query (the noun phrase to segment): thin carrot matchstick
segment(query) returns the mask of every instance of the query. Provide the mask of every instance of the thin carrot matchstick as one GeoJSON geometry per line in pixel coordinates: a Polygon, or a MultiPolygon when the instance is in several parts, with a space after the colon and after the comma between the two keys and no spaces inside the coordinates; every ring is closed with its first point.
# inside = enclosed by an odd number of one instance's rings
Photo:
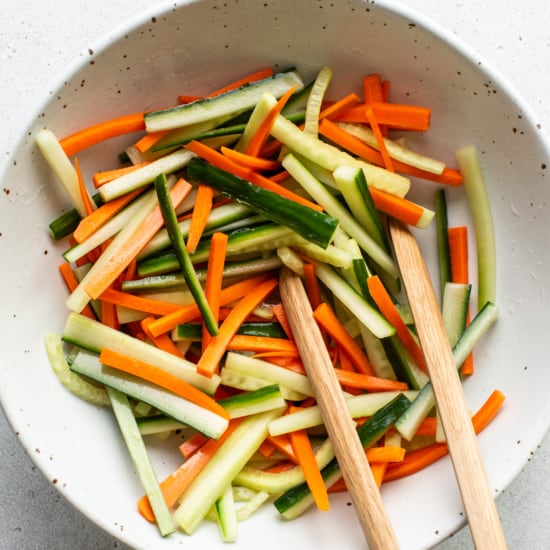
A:
{"type": "Polygon", "coordinates": [[[143,191],[139,189],[121,196],[106,203],[94,210],[81,220],[73,233],[73,237],[77,243],[82,243],[128,204],[143,191]]]}
{"type": "Polygon", "coordinates": [[[192,211],[186,246],[189,253],[191,254],[195,252],[206,226],[210,214],[212,210],[214,192],[213,188],[203,184],[199,184],[197,188],[197,193],[194,206],[192,211]]]}
{"type": "MultiPolygon", "coordinates": [[[[220,307],[221,295],[228,237],[225,233],[217,232],[212,235],[205,285],[205,296],[211,310],[215,322],[219,324],[220,314],[220,307]]],[[[202,331],[202,348],[204,352],[212,337],[203,322],[202,331]]]]}
{"type": "Polygon", "coordinates": [[[214,336],[204,351],[197,365],[197,371],[206,376],[211,376],[217,372],[221,360],[225,352],[230,341],[246,318],[262,300],[268,296],[277,286],[277,279],[269,279],[262,283],[239,301],[230,313],[221,326],[218,334],[214,336]]]}
{"type": "Polygon", "coordinates": [[[144,112],[139,112],[109,119],[83,129],[76,132],[60,140],[60,145],[68,156],[72,156],[81,151],[92,146],[108,139],[129,133],[145,130],[144,116],[144,112]]]}
{"type": "MultiPolygon", "coordinates": [[[[191,304],[187,306],[181,306],[179,310],[166,315],[157,319],[151,323],[150,328],[152,334],[157,335],[167,332],[175,328],[178,324],[192,321],[200,317],[200,312],[196,304],[191,304]]],[[[220,293],[220,306],[224,306],[233,302],[250,292],[270,276],[267,274],[262,274],[231,285],[223,289],[220,293]]]]}
{"type": "Polygon", "coordinates": [[[427,370],[423,354],[419,345],[412,335],[409,329],[405,323],[382,282],[376,274],[367,278],[367,283],[370,295],[382,313],[395,328],[398,337],[414,360],[419,368],[426,372],[427,370]]]}
{"type": "Polygon", "coordinates": [[[339,348],[352,362],[356,370],[364,374],[373,375],[375,374],[373,369],[365,354],[355,340],[351,337],[337,317],[332,309],[327,303],[323,302],[314,310],[313,316],[325,332],[338,343],[339,348]]]}

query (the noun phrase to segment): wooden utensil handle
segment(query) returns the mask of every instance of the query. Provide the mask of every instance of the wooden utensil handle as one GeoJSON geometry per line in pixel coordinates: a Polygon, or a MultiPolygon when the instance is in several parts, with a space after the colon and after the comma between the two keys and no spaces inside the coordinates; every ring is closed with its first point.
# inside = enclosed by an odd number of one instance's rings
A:
{"type": "Polygon", "coordinates": [[[300,278],[287,268],[283,268],[280,277],[280,287],[283,304],[305,368],[313,388],[332,445],[365,536],[371,550],[391,550],[399,547],[383,504],[379,489],[376,484],[348,408],[319,328],[315,322],[308,298],[300,278]]]}
{"type": "Polygon", "coordinates": [[[424,355],[439,412],[473,539],[477,549],[498,550],[507,548],[494,499],[491,492],[470,416],[467,409],[462,385],[460,381],[437,300],[426,265],[416,239],[404,225],[391,220],[390,229],[393,244],[400,268],[403,282],[424,355]]]}

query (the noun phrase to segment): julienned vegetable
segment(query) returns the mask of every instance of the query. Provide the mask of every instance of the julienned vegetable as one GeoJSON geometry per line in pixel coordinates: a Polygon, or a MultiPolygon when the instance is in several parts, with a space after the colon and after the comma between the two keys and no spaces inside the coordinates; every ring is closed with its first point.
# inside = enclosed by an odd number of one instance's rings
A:
{"type": "MultiPolygon", "coordinates": [[[[446,454],[424,361],[386,232],[385,221],[389,215],[423,230],[436,219],[443,315],[458,368],[463,376],[473,375],[473,349],[497,318],[494,232],[488,196],[474,145],[457,150],[458,170],[392,140],[393,128],[412,133],[429,130],[430,108],[391,102],[379,74],[366,75],[362,82],[363,98],[355,93],[329,100],[333,71],[326,67],[306,86],[296,70],[278,74],[266,67],[202,97],[180,97],[181,104],[167,110],[125,115],[85,128],[59,141],[48,128],[36,140],[75,208],[50,223],[51,238],[68,241],[59,270],[69,290],[67,323],[59,335],[48,331],[45,341],[51,365],[63,385],[86,401],[112,407],[145,494],[136,505],[140,514],[166,536],[177,530],[191,535],[204,520],[217,522],[223,542],[237,541],[239,522],[269,500],[286,520],[296,517],[311,506],[328,511],[331,492],[346,490],[277,290],[277,271],[283,264],[301,276],[378,485],[415,473],[446,454]],[[128,134],[128,166],[104,170],[108,160],[103,158],[91,182],[84,182],[76,154],[107,138],[128,134]],[[461,186],[463,176],[474,219],[478,279],[471,278],[465,225],[450,225],[445,185],[461,186]],[[156,433],[168,448],[180,446],[182,465],[162,481],[158,479],[146,448],[156,433]],[[434,185],[434,207],[413,202],[406,196],[411,186],[434,185]],[[479,309],[469,303],[474,290],[478,293],[479,309]],[[97,187],[92,197],[86,185],[97,187]]],[[[505,397],[496,389],[473,418],[476,432],[486,427],[497,413],[505,397]]]]}

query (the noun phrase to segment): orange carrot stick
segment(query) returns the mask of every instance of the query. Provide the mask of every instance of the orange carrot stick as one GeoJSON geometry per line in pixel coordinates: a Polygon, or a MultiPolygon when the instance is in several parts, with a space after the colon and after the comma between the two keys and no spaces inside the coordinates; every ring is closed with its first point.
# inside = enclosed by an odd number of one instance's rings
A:
{"type": "MultiPolygon", "coordinates": [[[[209,439],[201,448],[200,452],[196,452],[177,469],[160,483],[161,490],[168,507],[172,507],[177,501],[185,490],[211,459],[217,451],[226,440],[235,430],[240,423],[241,419],[233,419],[224,433],[218,440],[209,439]]],[[[150,522],[155,522],[155,517],[147,496],[143,496],[138,502],[137,506],[140,513],[150,522]]]]}
{"type": "MultiPolygon", "coordinates": [[[[69,263],[63,261],[58,268],[63,279],[69,291],[69,292],[73,292],[77,287],[79,283],[69,263]]],[[[96,319],[95,315],[89,304],[86,304],[85,308],[83,309],[82,314],[92,319],[96,319]]]]}
{"type": "MultiPolygon", "coordinates": [[[[200,317],[200,312],[196,304],[191,304],[187,306],[182,306],[176,311],[159,318],[152,322],[150,326],[151,333],[156,336],[171,330],[181,323],[189,322],[200,317]]],[[[263,274],[231,285],[223,289],[220,293],[220,305],[222,306],[233,302],[241,298],[267,279],[269,275],[263,274]]]]}
{"type": "MultiPolygon", "coordinates": [[[[467,226],[448,227],[448,235],[449,253],[451,268],[451,281],[456,283],[469,284],[469,261],[468,238],[468,230],[467,226]]],[[[461,373],[464,375],[472,375],[474,372],[474,366],[473,355],[471,352],[467,357],[461,367],[461,373]]],[[[470,313],[468,310],[467,317],[467,323],[470,323],[470,313]]]]}
{"type": "Polygon", "coordinates": [[[423,207],[405,198],[397,196],[379,189],[370,187],[370,190],[373,201],[378,210],[407,224],[412,226],[416,226],[422,218],[425,211],[423,207]]]}
{"type": "Polygon", "coordinates": [[[288,171],[284,170],[282,170],[276,174],[270,176],[270,180],[275,182],[278,183],[285,181],[289,176],[289,175],[288,171]]]}
{"type": "Polygon", "coordinates": [[[183,457],[187,459],[191,456],[204,445],[209,441],[208,437],[198,432],[197,432],[183,442],[178,448],[183,457]]]}
{"type": "Polygon", "coordinates": [[[191,103],[198,100],[202,99],[206,96],[190,95],[178,95],[178,99],[179,103],[184,104],[191,103]]]}
{"type": "Polygon", "coordinates": [[[240,300],[230,313],[221,326],[219,332],[210,342],[204,351],[197,365],[197,372],[206,376],[212,376],[218,369],[220,360],[225,352],[230,341],[246,318],[259,303],[271,292],[277,287],[277,279],[268,279],[240,300]]]}
{"type": "Polygon", "coordinates": [[[152,147],[159,141],[169,133],[169,130],[159,130],[161,131],[152,132],[148,133],[137,141],[134,146],[139,152],[143,153],[147,151],[152,147]]]}
{"type": "Polygon", "coordinates": [[[423,436],[435,436],[437,428],[437,421],[436,417],[427,417],[422,420],[414,435],[423,436]]]}
{"type": "Polygon", "coordinates": [[[265,440],[269,442],[295,464],[298,464],[298,459],[295,450],[292,445],[289,434],[283,434],[275,436],[268,436],[265,440]]]}
{"type": "MultiPolygon", "coordinates": [[[[314,501],[319,510],[328,511],[330,507],[329,505],[327,488],[324,481],[312,448],[306,430],[296,430],[288,434],[298,462],[301,468],[314,501]]],[[[289,408],[289,412],[294,412],[300,410],[300,407],[293,407],[289,408]]]]}
{"type": "Polygon", "coordinates": [[[244,167],[260,171],[272,171],[280,169],[281,165],[278,161],[263,158],[256,156],[252,156],[248,154],[240,152],[223,145],[220,149],[223,154],[230,159],[244,167]]]}
{"type": "Polygon", "coordinates": [[[342,112],[354,105],[358,104],[360,102],[360,98],[355,93],[351,93],[346,96],[326,107],[322,109],[319,115],[319,120],[327,119],[331,119],[338,116],[342,112]]]}
{"type": "Polygon", "coordinates": [[[99,297],[99,299],[108,302],[131,309],[147,313],[153,315],[166,315],[182,308],[181,306],[173,303],[149,298],[144,296],[139,296],[111,288],[107,288],[99,297]]]}
{"type": "Polygon", "coordinates": [[[77,227],[73,233],[73,237],[77,243],[81,243],[96,231],[143,191],[141,188],[116,198],[104,204],[90,213],[80,221],[77,227]]]}
{"type": "Polygon", "coordinates": [[[381,153],[385,168],[389,171],[393,172],[395,171],[392,160],[389,153],[380,127],[373,110],[372,106],[368,105],[365,110],[367,119],[376,139],[380,153],[381,153]]]}
{"type": "Polygon", "coordinates": [[[294,342],[283,338],[279,338],[260,336],[256,336],[235,334],[231,339],[227,345],[227,350],[236,351],[267,352],[283,352],[294,355],[298,355],[298,351],[294,342]]]}
{"type": "Polygon", "coordinates": [[[368,277],[367,282],[368,288],[372,298],[382,313],[396,329],[397,335],[418,366],[426,372],[426,367],[424,357],[421,349],[419,345],[413,337],[394,304],[378,275],[368,277]]]}
{"type": "MultiPolygon", "coordinates": [[[[89,296],[95,299],[116,279],[164,224],[164,220],[159,206],[157,205],[136,230],[116,256],[108,260],[90,281],[85,285],[84,289],[89,296]]],[[[179,179],[170,191],[170,195],[175,208],[179,205],[189,193],[191,189],[191,185],[183,179],[179,179]]]]}
{"type": "Polygon", "coordinates": [[[118,329],[120,328],[120,324],[119,324],[115,306],[112,304],[105,302],[101,302],[101,322],[105,325],[111,328],[118,329]]]}
{"type": "Polygon", "coordinates": [[[275,317],[281,326],[284,332],[289,340],[294,340],[291,327],[287,317],[282,303],[277,303],[272,306],[272,310],[275,317]]]}
{"type": "Polygon", "coordinates": [[[406,452],[405,448],[398,446],[376,446],[370,448],[366,450],[366,454],[367,458],[370,463],[377,462],[400,462],[404,459],[406,452]]]}
{"type": "Polygon", "coordinates": [[[407,384],[403,382],[382,378],[361,373],[347,371],[337,368],[335,370],[337,378],[341,385],[346,387],[366,390],[370,392],[389,391],[405,391],[409,389],[407,384]]]}
{"type": "MultiPolygon", "coordinates": [[[[427,131],[430,125],[431,109],[419,106],[382,102],[369,103],[379,124],[398,129],[418,131],[427,131]]],[[[365,111],[366,104],[360,104],[350,108],[339,115],[335,120],[350,122],[369,123],[365,111]]]]}
{"type": "Polygon", "coordinates": [[[386,471],[388,463],[386,462],[375,462],[370,465],[373,477],[378,488],[380,488],[383,482],[383,479],[386,471]]]}
{"type": "Polygon", "coordinates": [[[258,156],[266,142],[274,122],[296,89],[296,86],[292,86],[278,101],[261,123],[252,137],[246,149],[246,154],[253,156],[258,156]]]}
{"type": "Polygon", "coordinates": [[[331,308],[327,303],[321,303],[314,311],[313,315],[315,319],[320,325],[338,345],[341,352],[348,356],[357,371],[361,373],[373,376],[375,374],[370,363],[360,347],[352,337],[348,333],[331,308]]]}
{"type": "Polygon", "coordinates": [[[354,372],[355,370],[352,362],[341,346],[337,345],[337,352],[338,350],[337,357],[335,363],[338,363],[340,369],[354,372]]]}
{"type": "Polygon", "coordinates": [[[126,174],[134,171],[150,163],[149,161],[145,161],[140,163],[104,171],[97,172],[92,176],[93,182],[95,187],[98,188],[107,183],[117,178],[126,174]]]}
{"type": "Polygon", "coordinates": [[[407,453],[402,462],[388,467],[384,477],[384,482],[395,480],[410,475],[419,471],[430,465],[439,459],[448,454],[448,447],[446,443],[435,443],[424,448],[407,453]]]}
{"type": "MultiPolygon", "coordinates": [[[[218,324],[219,320],[220,302],[223,279],[223,273],[225,262],[228,237],[225,233],[217,232],[212,235],[205,285],[205,296],[211,310],[214,319],[218,324]]],[[[205,350],[212,337],[203,323],[202,332],[202,349],[205,350]]]]}
{"type": "Polygon", "coordinates": [[[74,166],[77,176],[79,190],[84,206],[87,215],[91,214],[95,209],[95,205],[92,200],[86,188],[83,176],[80,168],[80,164],[78,158],[74,158],[74,166]]]}
{"type": "Polygon", "coordinates": [[[260,445],[258,449],[259,453],[266,458],[270,458],[272,456],[276,449],[275,445],[274,445],[267,439],[265,439],[260,445]]]}
{"type": "Polygon", "coordinates": [[[140,131],[145,129],[144,116],[143,112],[125,115],[107,120],[83,129],[68,136],[60,140],[60,144],[66,154],[71,156],[91,146],[111,138],[133,132],[140,131]]]}
{"type": "Polygon", "coordinates": [[[494,418],[502,406],[505,400],[505,396],[503,392],[499,390],[494,390],[483,404],[473,416],[472,421],[475,433],[478,434],[488,426],[494,418]]]}
{"type": "Polygon", "coordinates": [[[203,184],[199,184],[190,223],[187,241],[187,249],[189,253],[194,253],[198,245],[212,209],[214,191],[213,188],[203,184]]]}
{"type": "MultiPolygon", "coordinates": [[[[365,104],[377,103],[386,101],[381,78],[379,73],[372,73],[364,77],[362,82],[363,86],[363,96],[365,104]]],[[[387,126],[379,125],[381,135],[387,138],[388,132],[387,126]]]]}
{"type": "Polygon", "coordinates": [[[456,283],[469,284],[469,268],[468,245],[468,228],[465,226],[448,227],[448,233],[449,251],[451,263],[451,280],[456,283]]]}
{"type": "MultiPolygon", "coordinates": [[[[328,496],[327,489],[319,468],[306,431],[304,430],[298,430],[289,433],[290,440],[299,464],[303,472],[307,484],[310,490],[315,503],[318,509],[324,511],[328,511],[330,506],[328,496]]],[[[291,410],[298,410],[298,407],[291,407],[291,410]]]]}
{"type": "Polygon", "coordinates": [[[243,167],[226,157],[221,153],[199,141],[190,141],[185,147],[214,166],[261,187],[316,210],[322,210],[322,207],[308,200],[254,171],[248,168],[243,167]]]}
{"type": "MultiPolygon", "coordinates": [[[[381,153],[358,138],[354,136],[330,120],[322,120],[319,127],[319,132],[326,137],[343,148],[364,159],[373,164],[380,166],[384,165],[381,153]]],[[[463,179],[462,176],[458,170],[446,167],[441,174],[434,174],[394,159],[392,159],[393,165],[396,171],[407,175],[443,184],[457,186],[461,184],[463,179]]]]}
{"type": "Polygon", "coordinates": [[[313,310],[321,304],[321,295],[320,288],[317,277],[315,271],[315,265],[311,263],[304,263],[303,267],[305,288],[309,299],[313,310]]]}
{"type": "Polygon", "coordinates": [[[224,418],[229,420],[229,415],[226,410],[213,399],[199,389],[193,386],[187,382],[168,373],[158,367],[108,348],[102,348],[99,358],[101,363],[148,381],[170,391],[183,398],[191,402],[224,418]]]}
{"type": "MultiPolygon", "coordinates": [[[[371,468],[374,478],[379,488],[385,479],[385,473],[389,464],[392,463],[399,463],[404,459],[405,453],[405,449],[400,447],[372,447],[366,450],[366,456],[371,468]]],[[[341,478],[328,489],[329,493],[343,492],[347,491],[347,487],[343,478],[341,478]]]]}
{"type": "Polygon", "coordinates": [[[220,94],[236,89],[244,85],[273,76],[273,69],[270,67],[265,67],[233,82],[208,94],[208,97],[213,97],[220,94]]]}
{"type": "Polygon", "coordinates": [[[363,97],[366,104],[376,103],[385,101],[384,96],[382,89],[382,82],[381,77],[379,73],[372,73],[364,77],[362,81],[363,87],[363,97]]]}

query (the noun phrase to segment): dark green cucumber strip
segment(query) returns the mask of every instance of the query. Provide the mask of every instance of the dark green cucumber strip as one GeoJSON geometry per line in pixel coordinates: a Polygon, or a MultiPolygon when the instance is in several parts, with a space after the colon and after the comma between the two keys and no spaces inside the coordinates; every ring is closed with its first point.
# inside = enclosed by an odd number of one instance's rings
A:
{"type": "MultiPolygon", "coordinates": [[[[65,212],[50,222],[49,229],[51,235],[55,240],[59,240],[71,234],[77,227],[82,218],[76,209],[73,208],[65,212]]],[[[91,197],[98,208],[104,202],[98,192],[91,197]]]]}
{"type": "MultiPolygon", "coordinates": [[[[237,334],[243,335],[274,338],[287,338],[281,326],[278,322],[244,322],[237,331],[237,334]]],[[[188,340],[197,342],[202,340],[202,323],[185,323],[179,325],[173,330],[172,335],[173,339],[177,341],[188,340]]]]}
{"type": "Polygon", "coordinates": [[[424,386],[428,379],[426,375],[415,365],[413,360],[401,342],[396,335],[386,338],[381,341],[387,356],[391,363],[398,380],[406,382],[412,390],[419,390],[424,386]]]}
{"type": "MultiPolygon", "coordinates": [[[[360,440],[364,448],[371,446],[384,434],[409,407],[410,401],[401,393],[378,411],[357,429],[360,440]]],[[[313,499],[307,483],[302,484],[287,491],[273,502],[276,508],[286,519],[293,519],[313,503],[313,499]]],[[[340,468],[336,459],[332,459],[330,463],[322,469],[321,474],[326,483],[334,483],[341,475],[340,468]]]]}
{"type": "Polygon", "coordinates": [[[373,201],[363,170],[357,168],[344,166],[337,169],[333,174],[339,188],[342,193],[349,208],[357,220],[374,239],[381,246],[387,251],[391,250],[390,244],[380,218],[380,214],[373,201]]]}
{"type": "Polygon", "coordinates": [[[176,256],[180,267],[189,289],[194,298],[201,313],[203,321],[209,333],[213,336],[218,335],[218,326],[196,274],[191,260],[179,228],[176,212],[171,201],[167,184],[166,176],[162,174],[154,180],[155,190],[157,194],[160,208],[176,256]]]}
{"type": "Polygon", "coordinates": [[[255,390],[238,394],[218,401],[221,406],[228,412],[231,418],[238,418],[243,416],[247,416],[287,406],[278,384],[273,384],[255,390]]]}
{"type": "Polygon", "coordinates": [[[444,189],[437,189],[434,193],[434,204],[435,216],[439,267],[440,289],[442,298],[445,286],[447,282],[451,281],[450,255],[448,237],[448,218],[446,194],[444,189]]]}
{"type": "MultiPolygon", "coordinates": [[[[277,269],[283,265],[279,257],[275,255],[270,255],[265,257],[255,258],[247,261],[235,262],[227,262],[224,267],[224,279],[247,276],[250,276],[277,269]]],[[[138,279],[122,281],[122,290],[129,291],[137,291],[175,288],[186,284],[182,273],[168,273],[161,275],[155,275],[138,279]]],[[[198,280],[204,282],[206,278],[206,268],[196,269],[198,280]]]]}
{"type": "MultiPolygon", "coordinates": [[[[239,254],[252,253],[256,254],[263,251],[272,251],[283,245],[295,245],[304,242],[301,237],[285,226],[268,223],[257,227],[239,229],[229,234],[226,253],[228,257],[239,254]]],[[[137,272],[140,277],[170,273],[178,268],[177,259],[174,252],[168,252],[161,255],[138,261],[137,272]]],[[[196,251],[191,255],[191,259],[194,264],[201,263],[208,259],[210,248],[210,239],[202,239],[196,251]]]]}
{"type": "Polygon", "coordinates": [[[296,71],[288,71],[242,86],[237,89],[214,96],[202,99],[168,109],[146,113],[144,117],[147,131],[152,131],[172,129],[210,120],[229,115],[234,116],[253,108],[263,93],[268,92],[279,98],[295,85],[297,92],[303,88],[303,83],[296,71]]]}
{"type": "Polygon", "coordinates": [[[274,193],[254,185],[249,182],[211,165],[201,159],[193,158],[187,168],[187,173],[190,178],[196,179],[212,187],[224,195],[239,203],[244,204],[273,222],[287,226],[307,240],[324,248],[330,243],[339,224],[338,220],[332,217],[274,193]]]}

